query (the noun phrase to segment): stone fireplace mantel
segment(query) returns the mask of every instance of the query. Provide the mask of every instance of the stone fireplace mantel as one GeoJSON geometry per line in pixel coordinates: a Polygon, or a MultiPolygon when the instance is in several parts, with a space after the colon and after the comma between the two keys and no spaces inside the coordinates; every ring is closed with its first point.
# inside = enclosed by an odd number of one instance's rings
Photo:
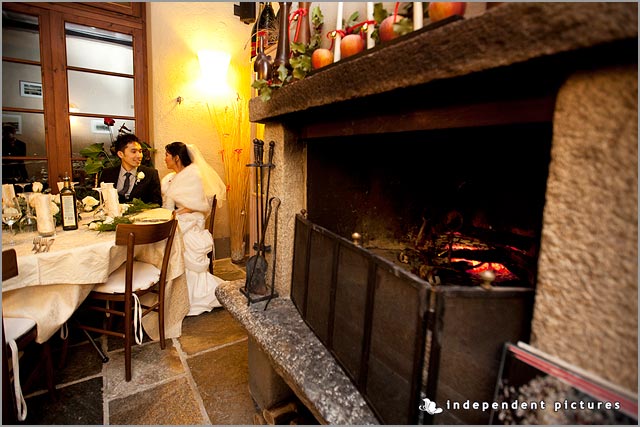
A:
{"type": "Polygon", "coordinates": [[[356,100],[401,89],[406,89],[542,58],[576,51],[637,37],[637,4],[623,3],[504,3],[480,16],[447,24],[434,29],[426,28],[324,68],[301,80],[273,92],[272,98],[267,103],[256,97],[250,101],[250,121],[255,122],[290,121],[299,112],[356,100]]]}

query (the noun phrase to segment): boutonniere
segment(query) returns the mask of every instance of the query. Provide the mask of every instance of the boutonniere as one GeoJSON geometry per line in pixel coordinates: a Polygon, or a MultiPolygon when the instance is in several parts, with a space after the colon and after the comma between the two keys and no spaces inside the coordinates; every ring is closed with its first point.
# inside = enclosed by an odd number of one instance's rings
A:
{"type": "Polygon", "coordinates": [[[141,171],[137,173],[136,178],[136,184],[137,184],[142,180],[143,180],[145,176],[144,172],[141,171]]]}

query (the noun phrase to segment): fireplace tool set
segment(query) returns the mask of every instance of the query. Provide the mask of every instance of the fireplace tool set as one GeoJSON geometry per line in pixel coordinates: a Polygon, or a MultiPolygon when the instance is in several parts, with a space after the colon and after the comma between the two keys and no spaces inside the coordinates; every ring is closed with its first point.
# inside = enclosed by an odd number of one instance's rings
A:
{"type": "Polygon", "coordinates": [[[250,257],[246,266],[246,277],[245,286],[239,290],[246,296],[248,305],[267,300],[266,309],[271,299],[278,296],[275,290],[275,275],[277,243],[277,230],[278,212],[281,202],[279,198],[275,197],[269,198],[271,170],[275,167],[273,160],[275,141],[270,141],[269,146],[267,163],[263,163],[264,149],[264,142],[257,138],[253,140],[254,148],[254,162],[246,166],[255,168],[256,224],[258,233],[257,240],[253,247],[257,254],[250,257]],[[265,245],[266,233],[274,209],[274,235],[273,252],[270,245],[265,245]],[[268,265],[266,259],[266,252],[272,252],[273,265],[272,270],[271,285],[267,284],[267,275],[268,265]],[[266,194],[263,198],[264,178],[264,172],[266,168],[266,194]]]}

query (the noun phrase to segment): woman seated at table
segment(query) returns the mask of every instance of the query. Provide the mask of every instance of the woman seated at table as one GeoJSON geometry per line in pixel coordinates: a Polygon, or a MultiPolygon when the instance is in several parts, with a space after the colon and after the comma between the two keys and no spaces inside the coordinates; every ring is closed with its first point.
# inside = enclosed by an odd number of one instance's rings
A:
{"type": "Polygon", "coordinates": [[[189,295],[190,307],[189,315],[197,315],[222,305],[217,301],[214,292],[220,280],[208,272],[209,261],[207,254],[213,250],[213,237],[205,227],[205,219],[211,208],[211,202],[215,194],[220,201],[226,199],[226,186],[220,177],[205,161],[197,147],[179,142],[173,142],[165,146],[165,161],[167,168],[173,171],[162,179],[161,186],[164,208],[176,210],[178,221],[184,244],[185,271],[189,295]]]}

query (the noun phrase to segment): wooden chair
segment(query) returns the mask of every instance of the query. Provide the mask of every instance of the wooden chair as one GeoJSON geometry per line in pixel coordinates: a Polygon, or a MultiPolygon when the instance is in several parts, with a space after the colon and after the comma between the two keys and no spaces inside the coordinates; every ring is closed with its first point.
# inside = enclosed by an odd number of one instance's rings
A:
{"type": "Polygon", "coordinates": [[[175,216],[169,221],[156,224],[118,224],[116,229],[115,244],[127,246],[127,258],[125,263],[110,275],[106,283],[96,285],[83,304],[88,309],[123,318],[124,332],[110,330],[110,325],[100,328],[79,323],[79,327],[85,330],[122,338],[124,339],[125,364],[125,376],[127,382],[131,380],[131,349],[133,338],[139,345],[142,341],[142,317],[153,311],[158,312],[160,343],[161,348],[165,349],[165,296],[166,276],[177,223],[175,216]],[[166,239],[161,269],[151,264],[135,260],[134,252],[136,246],[159,242],[166,239]],[[148,293],[157,294],[157,300],[151,305],[140,304],[139,297],[148,293]]]}
{"type": "MultiPolygon", "coordinates": [[[[217,198],[214,194],[211,211],[209,217],[208,226],[208,230],[213,237],[214,223],[217,205],[217,198]]],[[[213,246],[212,249],[207,255],[210,261],[209,270],[210,274],[213,274],[213,269],[215,258],[215,252],[213,246]]]]}
{"type": "MultiPolygon", "coordinates": [[[[47,387],[51,397],[55,400],[55,391],[52,360],[50,347],[48,341],[41,345],[34,344],[37,337],[37,327],[34,320],[26,318],[7,318],[3,317],[2,343],[3,375],[3,424],[9,424],[24,420],[27,415],[27,406],[22,394],[19,363],[19,351],[25,352],[30,345],[40,347],[40,358],[35,368],[24,383],[24,388],[27,389],[32,383],[40,369],[44,367],[47,387]],[[13,391],[11,385],[10,363],[13,374],[13,391]]],[[[14,248],[2,252],[2,281],[7,280],[18,275],[17,257],[14,248]]]]}

